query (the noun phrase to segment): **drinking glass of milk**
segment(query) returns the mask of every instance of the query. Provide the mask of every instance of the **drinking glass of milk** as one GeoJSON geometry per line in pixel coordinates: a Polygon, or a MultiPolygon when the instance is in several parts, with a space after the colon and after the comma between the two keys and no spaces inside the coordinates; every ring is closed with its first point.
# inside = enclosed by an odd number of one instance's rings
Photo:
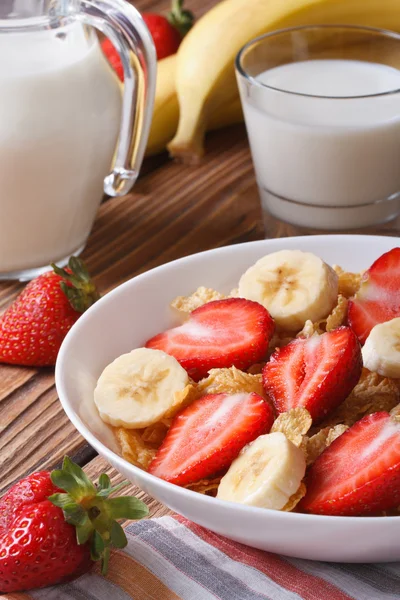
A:
{"type": "Polygon", "coordinates": [[[290,224],[289,230],[294,233],[327,230],[359,229],[387,222],[396,217],[400,211],[400,36],[391,32],[351,26],[308,26],[273,32],[251,41],[239,53],[236,63],[237,76],[267,234],[273,222],[290,224]]]}
{"type": "Polygon", "coordinates": [[[53,261],[63,265],[72,254],[79,254],[85,245],[104,191],[112,197],[127,194],[135,181],[143,158],[152,115],[156,70],[156,55],[151,37],[139,13],[123,0],[1,0],[0,8],[0,279],[30,279],[53,261]],[[124,69],[125,82],[123,87],[102,53],[94,27],[110,38],[120,54],[124,69]]]}

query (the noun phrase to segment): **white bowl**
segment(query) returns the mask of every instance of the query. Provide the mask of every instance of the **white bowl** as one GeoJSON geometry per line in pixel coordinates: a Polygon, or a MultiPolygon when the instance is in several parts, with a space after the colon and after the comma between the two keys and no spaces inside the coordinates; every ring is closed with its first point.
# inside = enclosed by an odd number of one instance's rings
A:
{"type": "Polygon", "coordinates": [[[171,509],[200,525],[229,538],[256,548],[301,558],[328,561],[359,562],[400,561],[400,517],[334,517],[297,514],[250,507],[223,501],[187,490],[166,482],[139,469],[120,457],[112,432],[99,418],[93,400],[93,391],[98,377],[106,365],[119,355],[141,346],[153,335],[175,324],[169,308],[170,301],[178,295],[189,294],[201,285],[228,292],[237,285],[240,275],[259,258],[268,253],[283,249],[299,249],[313,252],[331,264],[338,264],[350,270],[358,271],[367,268],[378,256],[399,244],[399,239],[389,237],[332,235],[265,240],[216,249],[184,258],[159,267],[136,277],[109,293],[80,318],[66,337],[59,354],[56,369],[56,385],[63,408],[74,425],[91,446],[128,479],[171,509]]]}

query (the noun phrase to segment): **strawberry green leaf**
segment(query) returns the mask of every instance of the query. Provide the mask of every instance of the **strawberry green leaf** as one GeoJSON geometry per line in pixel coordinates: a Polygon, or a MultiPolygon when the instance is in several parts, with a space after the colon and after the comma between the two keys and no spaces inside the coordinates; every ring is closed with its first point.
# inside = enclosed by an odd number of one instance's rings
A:
{"type": "Polygon", "coordinates": [[[120,549],[125,548],[128,542],[124,531],[120,524],[116,521],[113,521],[111,529],[111,542],[114,547],[120,549]]]}
{"type": "Polygon", "coordinates": [[[135,497],[121,496],[122,497],[112,498],[107,501],[107,510],[112,519],[118,519],[122,518],[127,519],[140,519],[148,515],[148,507],[141,501],[135,497]]]}
{"type": "Polygon", "coordinates": [[[113,487],[107,474],[100,475],[97,487],[93,484],[82,469],[66,456],[64,459],[62,468],[51,472],[51,478],[54,484],[66,492],[54,494],[48,498],[53,504],[61,509],[67,523],[75,526],[77,543],[80,545],[88,543],[92,560],[102,560],[102,573],[106,574],[110,551],[110,545],[120,549],[126,546],[127,540],[122,527],[115,519],[125,518],[130,519],[140,519],[148,514],[148,508],[143,502],[134,497],[124,497],[108,498],[109,494],[118,490],[129,483],[125,481],[113,487]]]}
{"type": "Polygon", "coordinates": [[[98,531],[95,530],[92,537],[91,542],[91,549],[90,547],[92,561],[96,561],[103,557],[102,556],[105,548],[105,544],[103,539],[98,531]]]}
{"type": "Polygon", "coordinates": [[[182,37],[186,35],[193,25],[194,19],[193,13],[189,10],[183,8],[184,0],[173,0],[171,10],[167,15],[168,22],[179,31],[182,37]]]}
{"type": "Polygon", "coordinates": [[[63,470],[54,470],[51,474],[51,479],[54,485],[64,490],[70,494],[74,497],[80,494],[80,488],[78,483],[74,477],[69,473],[63,470]]]}
{"type": "Polygon", "coordinates": [[[80,545],[84,544],[88,541],[90,537],[93,532],[93,526],[87,514],[86,517],[81,524],[76,527],[77,542],[79,546],[80,545]]]}
{"type": "Polygon", "coordinates": [[[51,265],[55,273],[61,277],[60,286],[63,292],[67,297],[73,309],[81,313],[85,312],[92,304],[97,301],[100,297],[95,285],[91,279],[87,269],[82,260],[73,256],[69,260],[68,269],[63,269],[52,263],[51,265]]]}
{"type": "Polygon", "coordinates": [[[100,475],[98,483],[99,484],[99,488],[100,490],[109,491],[111,488],[111,482],[109,476],[106,474],[104,473],[100,475]]]}
{"type": "Polygon", "coordinates": [[[64,517],[67,523],[76,526],[80,526],[85,523],[87,518],[87,514],[84,508],[78,504],[75,504],[75,506],[65,507],[63,509],[64,517]]]}
{"type": "Polygon", "coordinates": [[[49,497],[48,498],[49,501],[56,506],[64,510],[64,506],[68,508],[72,506],[76,506],[76,503],[70,494],[64,493],[56,493],[49,497]]]}
{"type": "Polygon", "coordinates": [[[109,561],[110,555],[110,548],[108,547],[106,547],[103,553],[102,562],[102,573],[103,575],[107,575],[109,561]]]}
{"type": "Polygon", "coordinates": [[[68,456],[65,456],[63,463],[63,471],[70,474],[74,478],[78,485],[81,491],[81,495],[96,495],[96,488],[81,467],[73,462],[68,456]]]}
{"type": "Polygon", "coordinates": [[[126,481],[120,483],[115,486],[108,488],[110,489],[105,489],[98,491],[97,496],[103,497],[107,497],[112,493],[118,491],[126,486],[130,483],[126,481]]]}

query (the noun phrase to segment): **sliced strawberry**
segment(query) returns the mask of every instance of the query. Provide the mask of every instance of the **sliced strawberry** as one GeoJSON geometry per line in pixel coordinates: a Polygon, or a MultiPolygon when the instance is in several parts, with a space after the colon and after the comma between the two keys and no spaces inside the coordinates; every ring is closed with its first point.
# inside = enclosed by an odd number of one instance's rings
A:
{"type": "Polygon", "coordinates": [[[400,248],[397,247],[384,254],[374,262],[372,266],[364,273],[360,288],[353,300],[350,300],[348,310],[348,320],[349,324],[363,344],[374,326],[400,316],[400,248]]]}
{"type": "Polygon", "coordinates": [[[302,406],[308,410],[315,422],[322,420],[328,413],[339,405],[349,394],[360,378],[362,367],[362,361],[360,345],[355,335],[350,328],[341,327],[336,330],[306,339],[297,339],[275,352],[263,370],[263,383],[265,391],[270,397],[279,413],[285,412],[295,407],[302,406]]]}
{"type": "Polygon", "coordinates": [[[228,467],[237,456],[242,448],[260,435],[269,431],[273,422],[273,410],[262,397],[255,393],[239,393],[231,395],[225,394],[207,395],[195,401],[176,416],[161,446],[149,467],[150,473],[177,485],[186,485],[211,476],[228,467]]]}
{"type": "Polygon", "coordinates": [[[189,320],[180,326],[155,336],[146,343],[146,347],[161,350],[175,357],[194,380],[198,380],[207,375],[209,369],[235,366],[243,370],[263,359],[267,351],[269,342],[273,334],[274,328],[273,320],[266,309],[258,303],[240,298],[230,298],[210,302],[198,308],[191,313],[189,320]]]}
{"type": "Polygon", "coordinates": [[[338,438],[322,453],[311,467],[306,480],[307,493],[299,506],[300,510],[316,514],[337,515],[365,515],[392,508],[400,504],[400,423],[393,420],[387,412],[379,412],[364,417],[338,438]]]}

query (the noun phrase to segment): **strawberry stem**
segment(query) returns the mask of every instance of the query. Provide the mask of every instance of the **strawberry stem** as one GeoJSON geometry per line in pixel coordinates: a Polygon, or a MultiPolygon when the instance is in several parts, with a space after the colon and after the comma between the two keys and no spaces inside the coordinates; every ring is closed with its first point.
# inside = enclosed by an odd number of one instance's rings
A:
{"type": "Polygon", "coordinates": [[[94,485],[80,467],[71,461],[68,457],[64,457],[62,468],[51,473],[52,482],[65,492],[54,494],[48,498],[53,504],[62,510],[66,521],[70,524],[75,526],[78,545],[89,543],[92,561],[102,560],[102,573],[106,575],[111,548],[124,548],[127,544],[127,540],[124,530],[116,519],[140,519],[148,515],[148,507],[135,497],[126,496],[122,497],[108,498],[110,494],[129,482],[113,487],[107,474],[100,475],[98,486],[94,485]]]}
{"type": "Polygon", "coordinates": [[[184,0],[172,0],[172,4],[170,12],[167,13],[167,18],[170,24],[177,29],[180,33],[183,38],[192,27],[194,20],[194,16],[192,12],[183,8],[184,0]]]}
{"type": "Polygon", "coordinates": [[[60,286],[62,290],[67,297],[73,309],[81,313],[85,312],[88,308],[98,300],[100,296],[83,261],[73,255],[69,260],[67,269],[63,269],[52,263],[50,263],[55,273],[61,277],[60,286]]]}

